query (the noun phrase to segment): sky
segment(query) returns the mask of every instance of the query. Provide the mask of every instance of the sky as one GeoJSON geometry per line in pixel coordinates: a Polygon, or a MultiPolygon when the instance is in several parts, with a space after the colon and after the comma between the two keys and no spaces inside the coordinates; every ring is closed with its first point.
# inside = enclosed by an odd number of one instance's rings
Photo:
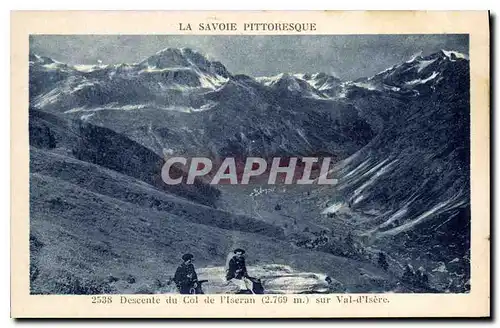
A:
{"type": "Polygon", "coordinates": [[[425,55],[436,52],[441,49],[458,51],[468,55],[468,35],[438,34],[440,35],[324,35],[262,36],[237,36],[137,35],[34,35],[30,37],[30,50],[36,54],[43,55],[68,64],[96,64],[100,62],[107,64],[130,63],[138,62],[165,48],[188,47],[200,52],[210,59],[222,62],[232,74],[246,74],[254,77],[275,75],[281,73],[310,73],[323,72],[336,75],[344,80],[353,80],[357,78],[371,76],[389,67],[410,59],[413,55],[421,53],[425,55]]]}

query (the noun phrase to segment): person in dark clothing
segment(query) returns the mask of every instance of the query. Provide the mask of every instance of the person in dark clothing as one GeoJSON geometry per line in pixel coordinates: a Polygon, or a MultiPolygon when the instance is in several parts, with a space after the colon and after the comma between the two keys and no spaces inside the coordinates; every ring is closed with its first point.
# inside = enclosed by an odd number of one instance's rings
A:
{"type": "Polygon", "coordinates": [[[182,257],[183,262],[177,269],[174,276],[173,280],[181,294],[190,294],[192,289],[196,289],[198,286],[198,278],[193,265],[194,256],[191,254],[184,254],[182,257]]]}
{"type": "Polygon", "coordinates": [[[244,255],[245,251],[241,249],[237,249],[233,251],[235,255],[230,259],[226,275],[226,279],[229,280],[233,279],[233,278],[237,279],[241,279],[244,277],[248,277],[248,273],[246,267],[245,259],[243,255],[244,255]]]}
{"type": "Polygon", "coordinates": [[[263,294],[264,290],[261,282],[259,278],[250,277],[247,270],[244,256],[245,250],[238,248],[233,251],[234,254],[229,261],[227,267],[226,276],[227,282],[233,279],[242,280],[246,286],[248,290],[255,294],[263,294]]]}

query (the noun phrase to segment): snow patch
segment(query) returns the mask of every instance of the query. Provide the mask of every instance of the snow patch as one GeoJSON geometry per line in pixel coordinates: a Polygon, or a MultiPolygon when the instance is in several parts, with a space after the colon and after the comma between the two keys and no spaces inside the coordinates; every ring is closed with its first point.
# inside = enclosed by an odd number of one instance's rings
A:
{"type": "Polygon", "coordinates": [[[419,51],[419,52],[413,55],[410,60],[406,61],[406,63],[411,63],[415,61],[417,59],[422,55],[422,51],[419,51]]]}
{"type": "Polygon", "coordinates": [[[125,105],[120,107],[119,109],[126,110],[126,111],[131,110],[135,110],[142,109],[147,107],[147,104],[137,104],[135,105],[125,105]]]}
{"type": "Polygon", "coordinates": [[[376,87],[373,85],[369,83],[361,82],[353,82],[352,85],[369,90],[376,90],[376,87]]]}
{"type": "Polygon", "coordinates": [[[107,65],[76,65],[72,66],[78,71],[82,72],[86,72],[86,73],[94,71],[100,69],[102,69],[107,67],[107,65]]]}
{"type": "Polygon", "coordinates": [[[393,86],[391,85],[383,84],[383,87],[385,90],[389,90],[394,92],[398,92],[402,89],[399,87],[393,86]]]}
{"type": "Polygon", "coordinates": [[[209,76],[205,74],[201,74],[200,73],[199,78],[200,83],[203,88],[215,89],[221,86],[226,83],[228,79],[218,75],[216,76],[209,76]]]}
{"type": "Polygon", "coordinates": [[[93,112],[89,114],[85,114],[81,116],[81,120],[83,121],[87,121],[88,119],[94,115],[95,115],[95,112],[93,112]]]}
{"type": "Polygon", "coordinates": [[[445,56],[449,58],[452,61],[456,61],[452,58],[452,54],[455,58],[465,59],[467,60],[469,59],[468,56],[459,52],[453,51],[441,50],[445,56]]]}
{"type": "Polygon", "coordinates": [[[280,73],[280,74],[273,76],[269,77],[263,76],[265,77],[256,77],[255,80],[262,84],[266,86],[272,86],[282,78],[283,78],[285,74],[284,73],[280,73]]]}
{"type": "Polygon", "coordinates": [[[163,148],[162,151],[163,154],[165,158],[166,158],[174,154],[174,150],[170,148],[163,148]]]}
{"type": "Polygon", "coordinates": [[[87,87],[94,87],[95,85],[99,85],[99,82],[94,82],[84,81],[84,82],[80,84],[71,91],[71,93],[74,93],[78,91],[82,90],[87,87]]]}
{"type": "Polygon", "coordinates": [[[35,61],[31,61],[30,59],[29,63],[34,64],[35,62],[39,62],[44,60],[41,58],[42,57],[36,54],[33,54],[33,57],[37,60],[35,61]]]}
{"type": "MultiPolygon", "coordinates": [[[[377,170],[380,166],[380,170],[374,174],[371,178],[360,187],[353,192],[357,196],[361,194],[365,189],[371,185],[373,185],[376,180],[381,176],[386,173],[387,173],[391,166],[400,160],[395,160],[386,165],[386,166],[382,167],[381,168],[381,164],[384,164],[387,160],[386,160],[382,162],[382,163],[376,166],[377,170]]],[[[368,171],[371,173],[375,171],[375,168],[368,171]]],[[[365,173],[364,176],[366,175],[365,173]]]]}
{"type": "MultiPolygon", "coordinates": [[[[321,273],[307,272],[296,270],[287,265],[275,264],[268,264],[260,266],[248,266],[249,275],[261,279],[265,288],[266,293],[275,294],[294,294],[315,292],[316,293],[324,293],[329,291],[329,286],[326,280],[326,275],[321,273]]],[[[208,283],[204,284],[204,290],[207,294],[214,293],[236,293],[235,287],[245,288],[245,286],[234,286],[234,283],[225,281],[225,267],[207,267],[197,269],[199,279],[207,279],[208,283]]],[[[341,285],[342,284],[333,278],[332,280],[341,285]]]]}
{"type": "Polygon", "coordinates": [[[51,104],[56,102],[61,94],[60,89],[56,88],[46,93],[41,95],[36,98],[35,103],[37,107],[44,107],[51,104]]]}
{"type": "Polygon", "coordinates": [[[217,105],[217,103],[213,101],[208,101],[207,103],[198,108],[192,108],[192,111],[195,112],[200,112],[209,110],[213,108],[217,105]]]}
{"type": "Polygon", "coordinates": [[[432,272],[434,272],[447,273],[448,271],[444,263],[442,261],[439,266],[432,270],[432,272]]]}
{"type": "Polygon", "coordinates": [[[364,197],[363,195],[362,195],[357,196],[359,197],[354,198],[353,203],[353,204],[357,204],[358,203],[365,198],[364,197]]]}
{"type": "Polygon", "coordinates": [[[407,208],[403,208],[401,209],[400,209],[396,212],[385,222],[378,227],[382,228],[386,228],[387,227],[394,222],[404,217],[405,214],[406,216],[407,210],[408,212],[407,208]]]}
{"type": "Polygon", "coordinates": [[[431,60],[421,60],[417,65],[417,72],[420,72],[437,60],[438,59],[433,59],[431,60]]]}
{"type": "Polygon", "coordinates": [[[76,107],[69,110],[64,111],[65,114],[81,112],[88,112],[92,113],[97,112],[103,110],[105,110],[105,108],[91,108],[91,109],[81,106],[83,107],[76,107]]]}
{"type": "Polygon", "coordinates": [[[296,131],[299,136],[309,145],[311,145],[305,135],[305,132],[302,130],[304,129],[298,128],[296,131]]]}
{"type": "Polygon", "coordinates": [[[411,85],[424,84],[436,78],[439,74],[439,73],[434,71],[430,76],[424,79],[418,79],[407,82],[406,83],[407,85],[411,85]]]}
{"type": "Polygon", "coordinates": [[[293,76],[308,83],[311,87],[320,91],[331,89],[334,86],[330,83],[328,83],[328,79],[325,80],[327,81],[322,82],[318,80],[319,73],[315,73],[314,75],[313,73],[309,79],[307,79],[305,74],[294,74],[293,76]]]}
{"type": "Polygon", "coordinates": [[[321,214],[333,214],[335,213],[344,207],[345,207],[345,204],[343,202],[339,202],[330,206],[322,211],[321,214]]]}
{"type": "Polygon", "coordinates": [[[288,86],[287,87],[288,90],[293,92],[294,91],[300,91],[301,89],[299,85],[295,79],[291,79],[291,80],[288,86]]]}
{"type": "Polygon", "coordinates": [[[43,65],[43,67],[49,70],[54,70],[59,68],[60,63],[55,62],[53,63],[43,65]]]}
{"type": "Polygon", "coordinates": [[[440,202],[433,207],[429,210],[423,213],[414,219],[393,229],[380,233],[381,236],[386,235],[395,235],[402,232],[406,231],[423,222],[424,221],[429,219],[436,215],[461,206],[467,203],[463,200],[458,200],[463,197],[462,192],[459,192],[452,197],[445,201],[440,202]]]}
{"type": "MultiPolygon", "coordinates": [[[[394,65],[380,72],[375,75],[376,76],[382,75],[389,72],[394,69],[398,66],[400,65],[394,65]]],[[[372,77],[371,77],[370,80],[374,78],[372,77]]]]}

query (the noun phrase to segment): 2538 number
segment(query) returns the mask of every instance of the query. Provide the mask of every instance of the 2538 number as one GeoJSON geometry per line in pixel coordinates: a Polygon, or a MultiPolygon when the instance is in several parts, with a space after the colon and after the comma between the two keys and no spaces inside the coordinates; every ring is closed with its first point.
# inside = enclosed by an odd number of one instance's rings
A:
{"type": "Polygon", "coordinates": [[[112,302],[112,297],[110,296],[92,296],[92,303],[95,304],[111,304],[112,302]]]}

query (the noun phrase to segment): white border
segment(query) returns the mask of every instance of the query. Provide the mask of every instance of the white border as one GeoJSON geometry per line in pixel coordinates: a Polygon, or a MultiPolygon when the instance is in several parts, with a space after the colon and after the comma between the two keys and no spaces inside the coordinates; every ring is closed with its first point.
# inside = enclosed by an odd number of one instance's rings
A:
{"type": "MultiPolygon", "coordinates": [[[[407,10],[411,9],[436,10],[448,9],[469,10],[491,9],[494,15],[500,13],[499,1],[488,0],[460,1],[441,2],[433,0],[401,1],[389,1],[385,0],[373,1],[367,0],[351,1],[325,1],[309,0],[301,2],[279,1],[271,3],[267,0],[254,0],[247,2],[240,2],[216,0],[210,1],[183,1],[166,5],[164,1],[134,0],[111,1],[106,3],[98,0],[88,0],[84,2],[75,4],[60,0],[45,0],[41,1],[27,0],[18,0],[13,3],[2,2],[1,21],[3,44],[1,55],[1,62],[4,68],[1,80],[2,84],[1,92],[4,105],[0,111],[0,149],[9,155],[1,162],[1,187],[0,207],[3,211],[2,216],[4,225],[2,230],[2,255],[7,255],[2,258],[9,263],[10,233],[10,226],[8,218],[10,217],[10,131],[10,86],[10,63],[9,59],[10,49],[9,45],[10,27],[9,10],[67,10],[84,9],[105,10],[109,9],[132,10],[158,9],[183,10],[215,10],[219,9],[234,10],[278,9],[297,10],[333,9],[342,10],[350,9],[359,10],[375,9],[380,10],[407,10]]],[[[8,328],[16,323],[12,320],[6,320],[11,315],[7,312],[10,307],[9,293],[4,292],[1,299],[3,312],[1,317],[8,328]]],[[[10,268],[7,264],[2,272],[1,280],[5,286],[2,290],[7,291],[10,287],[10,268]]],[[[426,327],[440,327],[444,322],[426,323],[426,327]]],[[[38,325],[52,325],[52,321],[43,323],[23,323],[27,326],[38,325]]],[[[492,46],[498,44],[498,37],[496,33],[492,37],[492,46]]],[[[325,324],[346,325],[346,322],[322,322],[325,324]]],[[[496,82],[492,93],[497,94],[500,88],[496,82]]],[[[363,326],[364,322],[349,323],[349,326],[363,326]]],[[[499,117],[497,113],[493,124],[499,126],[499,117]]],[[[500,203],[500,197],[497,193],[494,199],[494,203],[500,203]]],[[[101,325],[94,322],[83,324],[95,327],[101,325]]],[[[498,222],[492,236],[498,236],[498,222]]],[[[496,139],[495,153],[498,154],[499,143],[496,139]]],[[[492,74],[498,73],[496,65],[494,64],[492,74]]],[[[109,324],[122,325],[122,321],[109,324]]],[[[218,325],[223,322],[211,322],[218,325]]],[[[496,52],[493,59],[498,59],[496,52]]],[[[170,321],[169,325],[178,324],[170,321]]],[[[259,325],[267,326],[262,321],[259,325]]],[[[493,279],[499,278],[497,273],[493,279]]],[[[70,325],[67,321],[63,326],[70,325]]],[[[394,324],[404,324],[399,321],[394,324]]],[[[496,312],[496,305],[492,313],[496,312]]],[[[498,168],[497,164],[492,169],[498,168]]],[[[493,255],[498,254],[494,250],[493,255]]],[[[492,106],[492,111],[496,110],[492,106]]]]}

